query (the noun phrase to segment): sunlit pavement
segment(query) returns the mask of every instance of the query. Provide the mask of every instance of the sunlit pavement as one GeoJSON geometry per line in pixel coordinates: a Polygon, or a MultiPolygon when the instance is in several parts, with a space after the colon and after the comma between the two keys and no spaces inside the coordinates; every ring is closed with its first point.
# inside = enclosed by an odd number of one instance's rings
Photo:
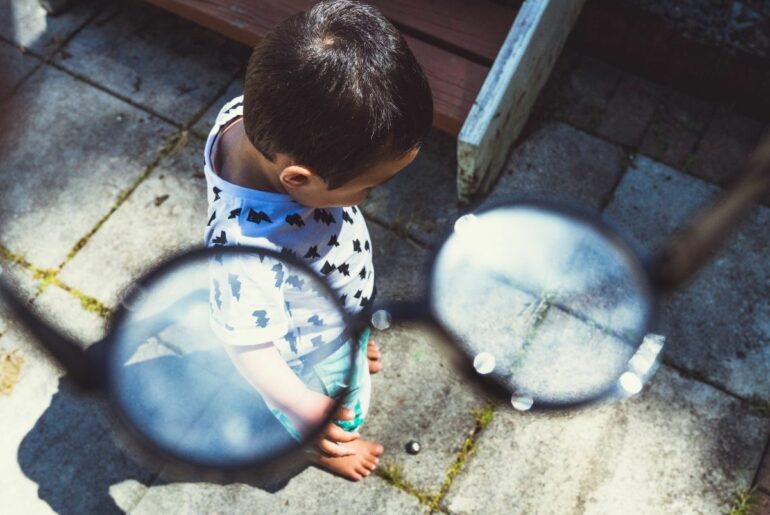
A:
{"type": "MultiPolygon", "coordinates": [[[[133,452],[114,441],[99,400],[79,396],[63,373],[6,314],[0,314],[0,365],[14,377],[0,397],[0,489],[3,513],[309,513],[415,513],[439,510],[450,513],[725,513],[753,486],[754,499],[770,510],[770,456],[761,465],[770,434],[770,209],[763,204],[754,207],[734,238],[689,287],[663,301],[655,331],[667,337],[664,364],[642,393],[624,402],[568,412],[523,413],[492,403],[456,375],[442,349],[445,343],[418,327],[398,326],[375,336],[383,352],[384,371],[374,377],[373,406],[363,434],[387,447],[379,473],[355,485],[311,467],[286,481],[222,485],[178,478],[132,461],[133,452]],[[411,456],[403,448],[411,440],[420,441],[422,452],[411,456]]],[[[17,289],[46,315],[86,345],[104,336],[109,315],[130,282],[163,258],[201,243],[207,214],[201,156],[205,137],[220,105],[240,92],[247,49],[143,3],[121,5],[82,0],[57,18],[47,19],[35,0],[13,0],[0,5],[0,57],[12,79],[12,91],[0,91],[0,108],[16,117],[0,158],[0,264],[17,289]]],[[[523,195],[571,199],[605,215],[642,249],[654,250],[697,206],[716,195],[768,127],[767,123],[671,90],[566,49],[488,200],[501,201],[523,195]]],[[[456,206],[454,140],[434,131],[411,168],[374,193],[363,209],[369,218],[381,295],[385,298],[413,298],[422,292],[431,255],[462,210],[456,206]]]]}

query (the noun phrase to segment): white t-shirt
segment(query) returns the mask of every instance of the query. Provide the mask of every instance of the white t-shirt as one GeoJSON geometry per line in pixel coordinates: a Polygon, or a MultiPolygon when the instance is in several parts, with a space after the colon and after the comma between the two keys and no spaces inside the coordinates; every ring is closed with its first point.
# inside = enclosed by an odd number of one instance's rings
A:
{"type": "MultiPolygon", "coordinates": [[[[206,246],[258,246],[293,255],[327,280],[349,312],[355,313],[366,307],[373,297],[374,285],[371,242],[363,215],[356,207],[316,209],[303,206],[285,194],[250,189],[224,181],[213,169],[211,153],[224,126],[243,114],[242,95],[227,103],[219,113],[207,140],[204,153],[204,170],[208,186],[209,219],[203,240],[206,246]]],[[[211,303],[213,328],[220,338],[233,345],[251,345],[272,342],[286,361],[290,362],[337,338],[343,330],[343,322],[333,305],[309,278],[270,258],[260,259],[256,256],[212,260],[210,267],[212,282],[211,303]]]]}

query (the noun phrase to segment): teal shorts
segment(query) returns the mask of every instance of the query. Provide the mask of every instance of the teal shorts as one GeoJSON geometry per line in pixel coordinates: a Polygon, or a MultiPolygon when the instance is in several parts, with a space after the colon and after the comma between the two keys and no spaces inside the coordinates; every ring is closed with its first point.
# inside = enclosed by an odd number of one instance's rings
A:
{"type": "MultiPolygon", "coordinates": [[[[367,348],[370,332],[368,327],[363,333],[358,343],[359,349],[358,355],[351,372],[349,368],[351,363],[352,340],[345,343],[335,352],[315,365],[306,367],[297,374],[304,384],[310,389],[333,398],[337,397],[346,386],[346,380],[349,376],[351,380],[350,388],[340,404],[354,411],[355,416],[353,420],[336,420],[335,423],[346,431],[354,431],[362,425],[368,412],[371,395],[371,381],[368,367],[367,348]]],[[[301,435],[289,418],[283,411],[268,404],[272,413],[295,440],[302,442],[301,435]]]]}

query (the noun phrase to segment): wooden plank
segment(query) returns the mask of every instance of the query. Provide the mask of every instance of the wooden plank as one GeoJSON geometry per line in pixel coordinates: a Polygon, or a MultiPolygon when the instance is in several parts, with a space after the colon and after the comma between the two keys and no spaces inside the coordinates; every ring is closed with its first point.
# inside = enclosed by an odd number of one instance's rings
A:
{"type": "Polygon", "coordinates": [[[423,69],[431,87],[434,105],[434,127],[454,135],[458,135],[489,70],[488,68],[406,35],[405,40],[423,69]]]}
{"type": "MultiPolygon", "coordinates": [[[[485,0],[470,3],[465,0],[370,0],[369,3],[375,6],[406,34],[435,43],[460,55],[468,54],[470,58],[488,66],[492,63],[507,34],[517,10],[485,0]]],[[[221,33],[223,28],[228,28],[233,32],[226,34],[231,38],[246,44],[253,45],[249,36],[254,33],[261,37],[272,27],[291,15],[309,8],[314,4],[314,0],[269,0],[249,1],[245,0],[226,2],[222,0],[146,0],[151,3],[221,33]]]]}
{"type": "MultiPolygon", "coordinates": [[[[489,68],[405,34],[407,43],[425,72],[433,92],[434,104],[434,127],[454,135],[458,133],[484,81],[489,68]]],[[[257,2],[231,2],[227,5],[215,0],[145,0],[249,46],[255,46],[268,30],[290,15],[306,8],[311,0],[261,0],[257,2]]]]}
{"type": "Polygon", "coordinates": [[[467,118],[458,138],[458,196],[462,202],[468,202],[477,194],[486,192],[501,171],[509,150],[521,131],[539,92],[546,80],[570,30],[586,0],[525,0],[467,118]]]}
{"type": "Polygon", "coordinates": [[[366,0],[375,6],[403,32],[436,44],[460,55],[468,55],[471,59],[486,65],[491,65],[504,41],[515,18],[517,9],[485,0],[469,2],[465,0],[366,0]]]}

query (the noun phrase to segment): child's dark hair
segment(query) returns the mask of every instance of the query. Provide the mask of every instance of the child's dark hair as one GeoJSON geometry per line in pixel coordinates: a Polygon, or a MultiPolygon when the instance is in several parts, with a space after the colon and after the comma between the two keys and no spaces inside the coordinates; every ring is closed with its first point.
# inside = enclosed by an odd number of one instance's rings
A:
{"type": "Polygon", "coordinates": [[[321,1],[307,11],[290,17],[268,33],[252,53],[246,72],[244,98],[244,128],[251,143],[272,161],[277,153],[288,154],[300,164],[311,167],[324,179],[329,189],[337,188],[378,162],[401,157],[422,143],[432,124],[432,97],[426,77],[397,29],[374,7],[351,0],[321,1]]]}

